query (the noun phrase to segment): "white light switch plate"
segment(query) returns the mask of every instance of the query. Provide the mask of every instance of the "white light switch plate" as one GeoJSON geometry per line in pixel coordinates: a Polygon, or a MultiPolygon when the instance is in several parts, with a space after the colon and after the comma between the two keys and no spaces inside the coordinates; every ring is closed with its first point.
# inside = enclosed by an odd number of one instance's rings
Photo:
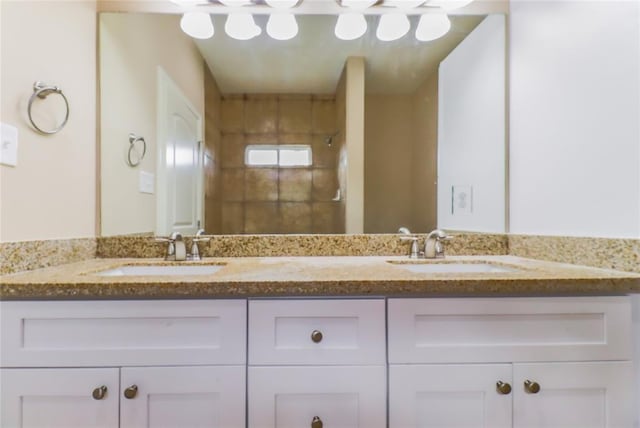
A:
{"type": "Polygon", "coordinates": [[[140,171],[139,176],[139,193],[154,194],[154,188],[155,174],[143,171],[140,171]]]}
{"type": "Polygon", "coordinates": [[[17,166],[18,133],[18,129],[16,127],[2,123],[0,123],[0,164],[11,166],[17,166]]]}

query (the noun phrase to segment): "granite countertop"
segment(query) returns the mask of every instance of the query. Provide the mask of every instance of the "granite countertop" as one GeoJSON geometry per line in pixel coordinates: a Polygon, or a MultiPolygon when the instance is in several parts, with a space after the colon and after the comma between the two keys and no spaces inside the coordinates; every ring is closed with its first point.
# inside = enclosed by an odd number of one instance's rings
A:
{"type": "Polygon", "coordinates": [[[160,259],[95,259],[9,275],[0,276],[0,300],[57,299],[120,299],[238,297],[328,296],[451,296],[627,294],[640,292],[640,274],[631,273],[535,260],[511,256],[453,256],[439,261],[423,260],[411,261],[407,257],[393,256],[368,256],[364,257],[317,257],[207,258],[200,262],[165,262],[160,259]],[[213,274],[185,276],[98,276],[97,272],[125,266],[151,264],[178,264],[223,265],[219,271],[213,274]],[[513,270],[505,272],[461,273],[413,273],[402,266],[408,263],[435,263],[487,263],[513,270]]]}

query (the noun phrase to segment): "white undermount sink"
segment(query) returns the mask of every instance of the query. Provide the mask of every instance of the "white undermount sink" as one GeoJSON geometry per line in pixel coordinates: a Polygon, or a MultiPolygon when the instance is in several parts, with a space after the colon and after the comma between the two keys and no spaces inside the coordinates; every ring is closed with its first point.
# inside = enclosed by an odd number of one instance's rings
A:
{"type": "Polygon", "coordinates": [[[100,276],[182,276],[209,275],[215,273],[224,267],[224,265],[131,265],[127,266],[123,266],[95,273],[100,276]]]}
{"type": "Polygon", "coordinates": [[[399,267],[414,273],[496,273],[513,272],[517,271],[516,269],[490,263],[459,263],[461,262],[441,263],[417,262],[413,263],[409,262],[405,263],[390,262],[395,266],[399,267]]]}

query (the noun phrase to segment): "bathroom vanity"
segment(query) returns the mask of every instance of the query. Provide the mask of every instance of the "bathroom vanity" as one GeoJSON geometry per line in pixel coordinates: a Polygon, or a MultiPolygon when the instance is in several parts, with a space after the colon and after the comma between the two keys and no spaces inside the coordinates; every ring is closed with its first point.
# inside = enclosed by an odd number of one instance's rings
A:
{"type": "MultiPolygon", "coordinates": [[[[224,266],[212,275],[102,276],[119,266],[167,265],[158,261],[100,259],[2,277],[2,426],[128,427],[380,427],[451,426],[530,427],[587,426],[629,427],[633,417],[633,369],[631,361],[631,305],[625,293],[640,290],[640,275],[502,256],[490,257],[449,257],[444,265],[494,265],[499,271],[422,273],[407,269],[405,257],[299,257],[210,259],[198,264],[224,266]]],[[[410,265],[433,265],[425,260],[410,265]]]]}

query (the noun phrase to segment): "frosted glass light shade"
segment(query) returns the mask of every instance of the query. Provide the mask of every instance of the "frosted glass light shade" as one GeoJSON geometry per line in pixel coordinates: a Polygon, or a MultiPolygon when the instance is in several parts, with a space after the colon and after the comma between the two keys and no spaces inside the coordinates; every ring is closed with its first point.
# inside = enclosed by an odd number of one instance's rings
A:
{"type": "Polygon", "coordinates": [[[385,0],[384,3],[385,6],[390,6],[395,7],[402,10],[412,9],[422,5],[426,0],[385,0]]]}
{"type": "Polygon", "coordinates": [[[249,40],[261,34],[261,28],[256,25],[252,15],[248,13],[232,13],[228,15],[225,25],[225,33],[236,40],[249,40]]]}
{"type": "Polygon", "coordinates": [[[430,41],[438,39],[448,33],[451,27],[451,23],[447,15],[443,13],[438,13],[436,14],[425,14],[421,16],[415,34],[416,39],[420,41],[430,41]]]}
{"type": "Polygon", "coordinates": [[[224,5],[230,7],[239,7],[252,4],[250,0],[218,0],[224,5]]]}
{"type": "Polygon", "coordinates": [[[180,23],[181,29],[188,35],[197,39],[206,39],[211,38],[214,34],[214,27],[210,15],[202,12],[187,12],[182,17],[180,23]]]}
{"type": "Polygon", "coordinates": [[[429,6],[438,6],[447,11],[450,11],[462,8],[470,4],[474,0],[432,0],[429,4],[429,6]]]}
{"type": "Polygon", "coordinates": [[[297,5],[298,1],[299,0],[265,0],[266,4],[273,8],[280,9],[286,9],[291,8],[297,5]]]}
{"type": "Polygon", "coordinates": [[[377,1],[378,0],[342,0],[341,2],[341,6],[349,8],[355,10],[363,10],[369,7],[374,5],[377,1]]]}
{"type": "Polygon", "coordinates": [[[359,13],[345,13],[339,15],[337,21],[334,32],[337,38],[343,40],[354,40],[364,35],[367,30],[367,23],[363,14],[359,13]]]}
{"type": "Polygon", "coordinates": [[[277,40],[290,40],[298,34],[298,25],[294,15],[289,13],[276,13],[270,15],[269,18],[266,29],[270,37],[277,40]]]}
{"type": "Polygon", "coordinates": [[[382,41],[391,41],[399,39],[406,35],[410,29],[410,22],[406,15],[399,13],[390,13],[381,15],[380,18],[376,33],[377,38],[382,41]]]}

